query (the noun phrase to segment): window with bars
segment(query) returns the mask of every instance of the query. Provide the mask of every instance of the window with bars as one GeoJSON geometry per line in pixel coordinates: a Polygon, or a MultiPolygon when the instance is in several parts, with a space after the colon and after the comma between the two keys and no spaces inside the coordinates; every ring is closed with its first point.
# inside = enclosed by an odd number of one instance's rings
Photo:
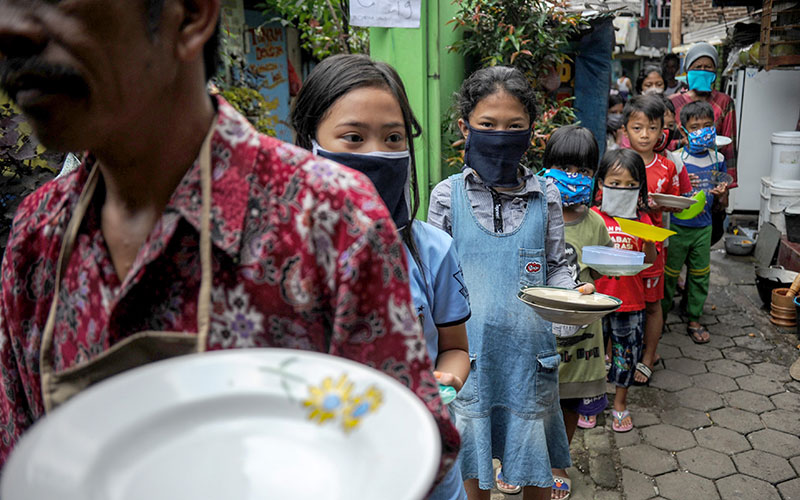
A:
{"type": "Polygon", "coordinates": [[[648,9],[649,27],[650,29],[661,30],[670,29],[670,11],[671,9],[670,0],[647,0],[648,9]]]}

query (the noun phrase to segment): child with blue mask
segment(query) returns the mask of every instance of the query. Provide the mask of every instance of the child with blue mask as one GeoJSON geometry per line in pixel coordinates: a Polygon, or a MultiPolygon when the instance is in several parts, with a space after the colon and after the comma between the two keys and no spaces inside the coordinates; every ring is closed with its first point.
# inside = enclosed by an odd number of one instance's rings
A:
{"type": "Polygon", "coordinates": [[[673,214],[670,227],[677,233],[670,237],[670,245],[666,260],[664,281],[665,291],[662,307],[665,317],[673,305],[673,296],[682,266],[687,265],[686,291],[687,333],[695,343],[706,343],[710,341],[708,329],[699,322],[708,293],[710,278],[710,251],[712,235],[712,209],[722,210],[727,204],[727,185],[723,183],[710,188],[715,172],[727,173],[727,166],[724,156],[716,150],[715,140],[714,111],[710,103],[696,101],[685,105],[680,112],[681,132],[687,143],[685,147],[672,153],[672,158],[676,165],[680,163],[692,178],[697,190],[702,189],[706,192],[706,205],[703,211],[695,217],[685,219],[679,214],[673,214]]]}
{"type": "MultiPolygon", "coordinates": [[[[298,145],[311,149],[317,154],[363,173],[371,181],[387,208],[402,237],[405,246],[411,295],[425,340],[409,336],[406,342],[416,355],[429,356],[435,364],[430,386],[435,389],[434,377],[449,392],[462,390],[470,372],[466,329],[465,324],[471,314],[468,295],[452,238],[442,230],[414,219],[419,201],[412,139],[420,134],[420,126],[413,114],[401,78],[391,66],[362,55],[339,55],[325,59],[314,68],[298,95],[292,115],[298,145]]],[[[467,500],[457,460],[427,498],[431,500],[467,500]]],[[[423,396],[429,406],[440,403],[434,391],[423,396]]],[[[396,369],[401,372],[407,359],[397,359],[396,369]]],[[[364,244],[369,245],[371,234],[364,234],[364,244]]],[[[382,272],[391,273],[398,270],[386,268],[382,272]]],[[[398,321],[402,326],[403,318],[399,311],[398,321]]]]}
{"type": "MultiPolygon", "coordinates": [[[[582,249],[586,246],[614,246],[601,215],[589,209],[592,194],[594,177],[599,160],[598,145],[591,131],[583,127],[571,125],[560,128],[553,132],[546,146],[543,159],[544,177],[553,180],[561,194],[563,214],[567,264],[576,282],[594,283],[594,279],[600,277],[597,273],[582,264],[582,249]]],[[[605,347],[603,340],[602,319],[579,330],[575,336],[557,339],[557,347],[561,360],[559,367],[559,395],[567,436],[570,443],[577,427],[592,428],[596,426],[596,418],[607,406],[606,395],[605,347]]],[[[554,485],[551,499],[562,499],[570,494],[571,481],[565,469],[553,468],[554,485]]]]}
{"type": "MultiPolygon", "coordinates": [[[[461,467],[469,500],[488,500],[495,482],[501,491],[523,491],[523,499],[549,498],[554,484],[551,468],[566,469],[570,464],[568,442],[558,400],[558,355],[554,327],[515,297],[521,287],[546,285],[571,289],[576,286],[566,261],[561,196],[556,185],[519,164],[530,144],[531,124],[537,113],[535,94],[526,77],[516,68],[497,66],[478,70],[465,80],[458,95],[459,127],[466,140],[465,163],[463,171],[441,182],[433,189],[427,221],[453,235],[471,299],[472,316],[467,323],[471,368],[469,379],[452,405],[462,440],[461,467]],[[502,472],[493,469],[492,458],[502,461],[502,472]]],[[[579,288],[586,294],[595,291],[590,283],[579,288]]]]}

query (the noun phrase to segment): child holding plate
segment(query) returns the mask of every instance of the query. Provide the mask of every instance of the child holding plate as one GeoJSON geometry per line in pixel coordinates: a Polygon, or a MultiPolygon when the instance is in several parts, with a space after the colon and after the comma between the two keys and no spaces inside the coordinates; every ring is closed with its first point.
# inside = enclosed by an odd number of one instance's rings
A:
{"type": "MultiPolygon", "coordinates": [[[[554,184],[519,165],[531,142],[531,126],[537,115],[536,95],[525,76],[516,68],[496,66],[479,70],[465,80],[458,97],[460,129],[466,140],[463,171],[439,183],[432,192],[428,222],[452,234],[471,296],[472,316],[467,323],[471,369],[468,380],[453,404],[462,441],[460,460],[469,500],[488,500],[495,481],[492,458],[501,459],[503,477],[496,481],[500,488],[522,487],[524,499],[550,498],[553,479],[551,468],[563,469],[570,465],[569,448],[558,398],[558,354],[552,324],[539,317],[530,307],[515,298],[520,288],[546,285],[570,289],[576,287],[565,259],[564,228],[559,190],[554,184]]],[[[595,287],[586,283],[580,290],[591,294],[595,287]]]]}
{"type": "MultiPolygon", "coordinates": [[[[614,246],[601,215],[589,209],[594,177],[598,164],[598,145],[592,133],[584,127],[570,125],[556,129],[547,143],[543,159],[544,177],[552,180],[560,191],[565,228],[566,252],[567,264],[575,281],[591,283],[599,274],[582,264],[582,249],[586,246],[614,246]]],[[[558,351],[561,357],[559,368],[559,395],[567,436],[570,443],[577,427],[592,428],[596,426],[596,416],[604,411],[607,405],[602,321],[598,320],[578,331],[575,336],[558,338],[558,351]]],[[[553,468],[554,482],[551,499],[563,499],[570,493],[571,482],[565,469],[553,468]]]]}
{"type": "MultiPolygon", "coordinates": [[[[665,107],[661,96],[651,95],[642,95],[632,98],[625,106],[623,112],[624,132],[630,143],[630,149],[639,154],[646,166],[646,188],[650,194],[667,194],[675,196],[682,194],[681,189],[680,177],[672,161],[654,151],[656,146],[663,136],[663,130],[665,107]]],[[[645,348],[641,361],[636,368],[635,380],[637,384],[647,384],[657,361],[657,347],[663,328],[663,318],[661,304],[664,295],[663,282],[665,250],[660,242],[657,246],[658,256],[653,266],[643,272],[646,307],[645,348]]],[[[676,209],[657,204],[653,197],[648,197],[651,218],[654,225],[663,228],[662,212],[670,212],[676,209]]]]}
{"type": "MultiPolygon", "coordinates": [[[[679,214],[672,214],[671,227],[677,234],[670,238],[671,244],[665,267],[665,295],[662,303],[664,316],[668,313],[673,303],[673,296],[682,265],[687,264],[686,290],[687,296],[686,306],[688,319],[687,333],[695,343],[707,343],[711,339],[708,330],[699,322],[708,293],[710,278],[710,255],[712,224],[712,208],[716,203],[722,210],[727,204],[727,183],[721,183],[706,193],[706,203],[702,212],[694,217],[684,218],[679,214]]],[[[681,164],[689,174],[695,176],[701,183],[715,172],[728,173],[724,156],[715,149],[716,130],[714,126],[714,111],[710,104],[703,101],[695,101],[685,105],[681,110],[681,133],[687,142],[686,146],[670,155],[676,164],[681,164]]]]}
{"type": "MultiPolygon", "coordinates": [[[[633,427],[632,419],[627,409],[627,390],[633,384],[636,367],[642,356],[645,320],[645,295],[644,280],[640,273],[634,276],[602,277],[594,281],[598,291],[624,300],[621,308],[603,318],[603,333],[611,340],[610,367],[607,377],[609,382],[617,385],[612,412],[612,429],[617,432],[629,432],[633,427]]],[[[602,217],[615,248],[645,253],[645,263],[653,263],[656,259],[656,245],[622,231],[618,222],[614,218],[630,219],[652,225],[652,221],[647,212],[647,174],[643,160],[634,150],[621,149],[608,152],[603,156],[597,174],[595,189],[601,196],[600,206],[591,208],[602,217]]]]}

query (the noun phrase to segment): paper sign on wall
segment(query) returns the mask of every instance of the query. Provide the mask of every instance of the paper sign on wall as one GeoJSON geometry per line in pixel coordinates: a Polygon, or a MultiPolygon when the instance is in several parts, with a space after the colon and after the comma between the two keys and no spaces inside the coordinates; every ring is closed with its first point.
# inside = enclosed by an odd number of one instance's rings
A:
{"type": "Polygon", "coordinates": [[[421,0],[350,0],[350,24],[354,26],[373,27],[420,28],[420,18],[421,0]]]}

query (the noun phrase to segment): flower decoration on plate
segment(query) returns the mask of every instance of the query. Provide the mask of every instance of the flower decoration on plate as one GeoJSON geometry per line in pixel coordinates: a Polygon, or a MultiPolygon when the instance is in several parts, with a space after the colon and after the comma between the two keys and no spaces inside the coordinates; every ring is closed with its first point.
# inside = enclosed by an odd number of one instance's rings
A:
{"type": "Polygon", "coordinates": [[[326,377],[318,387],[313,386],[309,386],[310,397],[303,402],[304,407],[311,408],[308,418],[310,420],[318,420],[320,424],[327,420],[335,418],[343,409],[350,397],[353,385],[344,373],[334,385],[332,377],[326,377]]]}
{"type": "Polygon", "coordinates": [[[363,394],[353,395],[353,384],[344,373],[336,382],[330,377],[326,377],[319,386],[309,386],[309,397],[303,402],[303,406],[311,409],[307,419],[323,424],[325,421],[341,418],[343,429],[348,433],[358,426],[364,416],[378,409],[383,401],[382,392],[374,386],[370,386],[363,394]]]}
{"type": "Polygon", "coordinates": [[[342,416],[342,423],[345,431],[349,432],[355,428],[360,422],[363,417],[379,408],[383,400],[382,393],[375,386],[371,386],[362,394],[350,400],[344,410],[342,416]]]}

